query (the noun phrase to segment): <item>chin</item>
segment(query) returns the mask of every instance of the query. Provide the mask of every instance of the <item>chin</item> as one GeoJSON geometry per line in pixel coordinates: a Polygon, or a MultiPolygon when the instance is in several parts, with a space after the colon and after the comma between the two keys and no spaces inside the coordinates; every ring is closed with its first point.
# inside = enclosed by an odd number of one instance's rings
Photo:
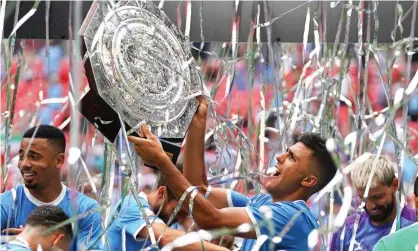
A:
{"type": "Polygon", "coordinates": [[[277,190],[277,189],[279,186],[279,181],[277,180],[270,180],[266,183],[265,188],[268,190],[277,190]]]}
{"type": "Polygon", "coordinates": [[[379,215],[373,216],[369,215],[370,219],[375,222],[380,222],[384,221],[389,217],[379,215]]]}
{"type": "Polygon", "coordinates": [[[267,183],[265,187],[265,188],[270,194],[275,190],[273,185],[269,183],[267,183]]]}
{"type": "Polygon", "coordinates": [[[36,184],[35,184],[25,183],[25,187],[29,189],[35,189],[39,186],[36,184]]]}

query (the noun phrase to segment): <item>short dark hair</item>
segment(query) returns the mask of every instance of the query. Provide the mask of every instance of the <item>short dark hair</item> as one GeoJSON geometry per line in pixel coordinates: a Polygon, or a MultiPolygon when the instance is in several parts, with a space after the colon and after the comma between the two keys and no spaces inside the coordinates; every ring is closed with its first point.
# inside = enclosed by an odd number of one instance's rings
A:
{"type": "MultiPolygon", "coordinates": [[[[168,197],[168,201],[173,200],[177,199],[176,198],[170,189],[166,184],[166,182],[165,180],[161,175],[158,182],[158,187],[162,186],[166,186],[167,190],[168,197]]],[[[178,170],[182,173],[183,171],[183,158],[181,154],[178,159],[176,163],[176,166],[178,170]]]]}
{"type": "Polygon", "coordinates": [[[66,144],[65,136],[62,130],[53,126],[47,125],[40,125],[37,127],[33,127],[28,130],[24,133],[23,138],[42,138],[47,139],[48,143],[54,146],[59,153],[63,153],[65,152],[66,144]]]}
{"type": "MultiPolygon", "coordinates": [[[[48,228],[53,227],[60,223],[69,219],[68,215],[60,208],[56,206],[50,205],[46,205],[44,206],[40,206],[34,209],[30,214],[27,219],[26,224],[27,225],[34,227],[40,226],[48,228]]],[[[73,237],[72,227],[70,223],[69,223],[55,230],[56,231],[64,234],[70,239],[74,238],[73,237]]]]}
{"type": "Polygon", "coordinates": [[[414,192],[415,196],[418,196],[418,176],[417,176],[414,183],[414,192]]]}
{"type": "Polygon", "coordinates": [[[315,192],[319,191],[324,187],[331,181],[335,174],[337,170],[336,166],[333,160],[331,155],[328,151],[326,147],[326,140],[321,137],[320,134],[316,133],[308,132],[303,133],[297,138],[296,143],[298,142],[302,143],[310,149],[312,150],[312,155],[316,161],[316,165],[318,173],[318,183],[316,187],[315,192]]]}

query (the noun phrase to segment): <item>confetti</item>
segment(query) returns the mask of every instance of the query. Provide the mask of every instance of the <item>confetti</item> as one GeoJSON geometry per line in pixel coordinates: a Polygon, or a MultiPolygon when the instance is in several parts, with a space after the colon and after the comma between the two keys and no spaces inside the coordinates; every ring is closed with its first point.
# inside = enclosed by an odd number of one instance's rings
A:
{"type": "MultiPolygon", "coordinates": [[[[339,1],[325,2],[305,1],[277,16],[272,16],[271,5],[267,0],[254,4],[249,24],[243,22],[244,1],[232,1],[232,22],[224,25],[230,26],[230,41],[206,42],[204,27],[212,21],[203,18],[207,3],[201,1],[199,6],[191,0],[178,4],[175,28],[184,33],[184,39],[177,49],[189,48],[198,54],[195,61],[190,54],[178,62],[167,43],[142,41],[140,54],[132,62],[117,53],[118,61],[105,61],[104,68],[116,80],[110,83],[115,86],[106,91],[108,104],[121,89],[117,85],[119,79],[126,78],[136,82],[133,67],[147,70],[141,77],[149,82],[170,78],[170,85],[159,91],[160,99],[145,99],[140,95],[125,95],[126,103],[117,101],[112,106],[118,114],[118,120],[96,119],[104,125],[120,122],[122,127],[115,143],[107,142],[99,132],[78,113],[78,102],[85,87],[81,65],[88,59],[115,55],[113,35],[131,35],[124,27],[127,23],[116,21],[119,2],[103,1],[100,6],[109,10],[91,40],[91,46],[85,56],[81,58],[80,37],[73,34],[73,28],[81,24],[81,3],[70,5],[70,15],[77,17],[69,20],[70,40],[67,44],[69,49],[69,90],[63,91],[64,95],[52,97],[49,92],[58,73],[52,74],[53,62],[53,43],[50,39],[51,2],[46,0],[45,31],[45,81],[36,81],[40,73],[29,69],[33,63],[27,51],[35,49],[30,40],[19,41],[15,37],[17,31],[36,14],[40,1],[35,1],[31,10],[19,19],[19,0],[16,6],[13,30],[3,42],[0,51],[2,63],[2,133],[1,152],[4,156],[1,172],[2,190],[19,182],[14,170],[17,162],[16,139],[27,127],[48,123],[68,131],[70,144],[67,154],[66,180],[72,189],[83,187],[82,181],[90,185],[99,202],[105,230],[101,238],[93,241],[107,243],[107,229],[120,212],[113,196],[122,201],[131,192],[144,215],[144,209],[137,197],[139,176],[144,169],[143,161],[136,156],[126,137],[150,122],[141,116],[129,121],[130,130],[126,130],[124,121],[137,115],[139,100],[143,106],[160,105],[159,114],[160,123],[152,127],[156,135],[181,134],[187,130],[187,124],[168,126],[183,110],[173,108],[180,101],[185,104],[203,94],[210,105],[205,141],[211,160],[206,160],[208,181],[212,186],[227,188],[250,194],[257,194],[264,191],[263,185],[275,171],[275,155],[284,152],[292,143],[295,131],[312,131],[320,133],[327,138],[326,147],[332,153],[338,167],[337,175],[307,203],[317,208],[320,227],[309,234],[308,247],[312,250],[325,250],[329,247],[332,235],[338,229],[343,228],[341,239],[345,236],[344,222],[350,214],[356,215],[355,227],[351,241],[350,250],[354,250],[354,241],[359,225],[359,218],[368,195],[376,165],[369,177],[363,200],[357,205],[355,201],[356,191],[350,184],[348,177],[353,169],[375,152],[378,156],[392,154],[398,175],[407,172],[414,178],[418,173],[405,164],[407,157],[414,165],[418,164],[418,155],[413,146],[418,137],[416,129],[410,128],[411,110],[408,105],[417,93],[418,75],[412,58],[417,51],[415,30],[417,5],[416,1],[407,10],[401,2],[395,4],[393,26],[386,30],[392,39],[391,44],[379,44],[378,37],[382,29],[378,14],[379,1],[339,1]],[[274,41],[272,28],[286,15],[291,15],[299,10],[305,20],[300,43],[291,45],[274,41]],[[185,71],[200,72],[197,89],[182,95],[174,93],[193,81],[186,76],[185,71]],[[329,11],[340,14],[334,40],[329,41],[329,11]],[[102,147],[100,154],[102,161],[96,171],[90,165],[94,147],[102,147]],[[199,25],[201,43],[197,45],[189,41],[193,27],[199,25]],[[248,28],[247,43],[239,43],[242,32],[248,28]],[[355,29],[357,33],[356,43],[352,44],[348,36],[355,29]],[[100,186],[96,186],[93,171],[101,174],[100,186]],[[405,29],[405,19],[411,17],[411,31],[405,29]],[[45,111],[51,107],[57,107],[48,119],[45,111]],[[35,86],[26,93],[22,93],[27,83],[35,86]],[[117,66],[123,61],[123,75],[117,66]],[[200,20],[192,20],[197,11],[200,20]],[[20,106],[27,99],[31,105],[20,106]],[[131,107],[131,114],[126,114],[127,107],[131,107]],[[351,27],[355,17],[358,24],[351,27]],[[261,42],[265,35],[268,42],[261,42]],[[340,210],[336,210],[337,199],[340,210]]],[[[235,229],[189,230],[187,234],[161,249],[170,250],[190,243],[216,239],[228,234],[248,232],[259,226],[244,223],[235,229]]],[[[264,216],[263,226],[268,228],[271,235],[260,235],[252,250],[257,250],[265,243],[281,243],[295,221],[304,211],[296,213],[279,234],[275,236],[270,211],[260,208],[264,216]]],[[[184,202],[189,198],[188,208],[191,215],[198,190],[192,186],[184,193],[168,223],[172,222],[184,202]]],[[[413,182],[401,180],[396,199],[401,210],[405,205],[407,193],[413,182]]],[[[4,33],[6,1],[0,1],[0,36],[4,33]]],[[[138,8],[136,15],[144,20],[147,16],[143,9],[147,2],[132,1],[131,5],[138,8]]],[[[170,37],[154,27],[147,30],[147,38],[163,38],[170,37]]],[[[160,243],[151,230],[151,222],[146,221],[153,249],[160,243]]],[[[163,13],[168,4],[160,0],[155,7],[163,13]]],[[[400,209],[391,232],[399,229],[400,209]]],[[[78,215],[68,221],[74,223],[84,215],[78,215]]],[[[155,26],[156,20],[147,20],[146,25],[155,26]]],[[[133,45],[135,41],[122,40],[133,45]]]]}

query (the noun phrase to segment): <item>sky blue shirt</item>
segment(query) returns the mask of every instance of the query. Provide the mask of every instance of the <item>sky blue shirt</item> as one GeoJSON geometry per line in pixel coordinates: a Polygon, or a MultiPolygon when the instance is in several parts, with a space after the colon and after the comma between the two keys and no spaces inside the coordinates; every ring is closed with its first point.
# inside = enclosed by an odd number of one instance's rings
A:
{"type": "Polygon", "coordinates": [[[10,241],[10,242],[3,245],[0,245],[0,251],[32,251],[31,249],[26,242],[12,241],[10,241]]]}
{"type": "MultiPolygon", "coordinates": [[[[318,223],[310,211],[307,205],[304,201],[294,201],[272,202],[271,196],[267,194],[262,194],[249,198],[239,193],[228,190],[227,196],[229,207],[244,207],[253,224],[260,224],[255,229],[257,235],[257,239],[264,235],[270,237],[264,242],[259,250],[264,251],[269,251],[271,246],[275,250],[308,250],[308,236],[311,231],[319,227],[318,223]],[[300,215],[295,220],[293,224],[284,236],[281,241],[273,244],[272,239],[280,234],[289,221],[300,212],[300,215]],[[271,219],[267,219],[268,215],[267,211],[271,211],[271,219]]],[[[243,245],[241,251],[251,250],[258,240],[255,239],[244,239],[243,245]]]]}
{"type": "MultiPolygon", "coordinates": [[[[150,223],[160,223],[165,224],[161,219],[156,216],[148,202],[146,195],[143,193],[139,193],[138,198],[147,216],[144,217],[136,200],[133,195],[127,195],[124,200],[119,212],[116,218],[109,227],[107,234],[110,246],[110,250],[109,250],[107,245],[105,245],[105,250],[113,251],[121,251],[123,246],[125,250],[140,250],[148,247],[152,244],[149,238],[145,239],[138,237],[138,233],[144,228],[147,227],[146,218],[148,219],[150,223]]],[[[116,206],[111,215],[113,215],[122,201],[120,201],[116,206]]]]}
{"type": "MultiPolygon", "coordinates": [[[[8,191],[0,195],[1,205],[1,230],[8,228],[19,228],[20,225],[24,226],[29,215],[37,206],[48,205],[54,205],[59,207],[70,217],[85,213],[99,206],[97,202],[89,197],[77,192],[73,192],[64,185],[60,194],[53,202],[47,203],[42,202],[33,197],[25,186],[20,185],[13,189],[8,191]],[[73,200],[76,204],[77,211],[73,212],[71,208],[73,200]]],[[[99,212],[92,212],[79,220],[77,225],[78,229],[78,235],[73,238],[70,249],[72,251],[79,250],[84,244],[88,247],[99,238],[102,234],[101,221],[101,217],[99,212]]],[[[101,240],[92,250],[101,250],[103,246],[101,240]]],[[[72,232],[76,232],[74,228],[72,232]]]]}

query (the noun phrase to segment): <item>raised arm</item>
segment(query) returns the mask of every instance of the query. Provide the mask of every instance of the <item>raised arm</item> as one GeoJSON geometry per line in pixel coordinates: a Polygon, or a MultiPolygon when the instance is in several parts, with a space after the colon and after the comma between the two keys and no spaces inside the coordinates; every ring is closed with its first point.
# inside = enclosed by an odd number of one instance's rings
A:
{"type": "MultiPolygon", "coordinates": [[[[179,237],[184,236],[185,232],[166,227],[166,225],[162,223],[155,223],[151,226],[153,231],[156,239],[159,239],[161,236],[160,246],[165,246],[173,241],[179,237]]],[[[197,250],[220,251],[224,251],[229,249],[204,241],[202,242],[198,241],[191,244],[181,247],[173,249],[176,250],[182,250],[186,251],[190,250],[192,251],[197,250]],[[203,248],[202,246],[203,243],[203,248]]],[[[142,238],[146,239],[148,236],[148,228],[145,227],[137,234],[142,238]]]]}
{"type": "MultiPolygon", "coordinates": [[[[174,165],[170,160],[163,150],[160,143],[156,137],[151,134],[147,126],[143,126],[141,129],[142,133],[146,138],[129,137],[128,140],[134,143],[136,152],[140,155],[144,162],[158,167],[166,182],[177,199],[180,199],[183,194],[191,185],[174,165]]],[[[193,218],[199,227],[206,229],[223,228],[236,228],[242,224],[247,223],[251,224],[252,222],[250,218],[246,212],[245,208],[232,208],[218,209],[211,204],[202,194],[198,193],[195,198],[194,203],[194,208],[192,214],[193,218]]],[[[246,238],[256,238],[255,230],[248,233],[237,235],[238,236],[246,238]]],[[[188,203],[188,199],[186,199],[184,203],[188,203]]]]}
{"type": "MultiPolygon", "coordinates": [[[[199,96],[199,107],[189,127],[186,139],[184,154],[183,175],[192,185],[197,187],[202,194],[207,194],[208,185],[207,179],[204,158],[205,131],[208,108],[208,104],[203,96],[199,96]]],[[[212,188],[208,198],[211,203],[218,209],[228,207],[227,190],[220,188],[212,188]]]]}
{"type": "Polygon", "coordinates": [[[206,121],[207,114],[208,108],[208,104],[203,96],[199,96],[199,106],[197,111],[190,125],[187,133],[184,154],[183,173],[185,178],[194,186],[199,187],[200,192],[205,193],[207,189],[208,184],[206,175],[204,157],[204,144],[206,121]]]}

